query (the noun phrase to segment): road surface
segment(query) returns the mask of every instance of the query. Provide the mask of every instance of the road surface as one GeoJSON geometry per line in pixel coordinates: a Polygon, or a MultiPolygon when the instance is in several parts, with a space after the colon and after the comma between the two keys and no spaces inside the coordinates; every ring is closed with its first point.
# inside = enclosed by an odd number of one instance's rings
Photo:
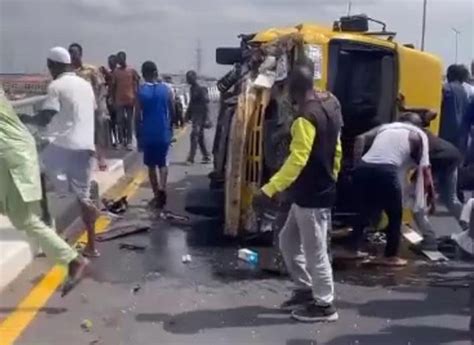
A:
{"type": "MultiPolygon", "coordinates": [[[[433,268],[417,263],[401,271],[378,271],[369,267],[335,267],[337,299],[336,303],[341,319],[334,324],[306,324],[296,323],[278,309],[278,305],[289,296],[290,283],[286,278],[262,272],[237,260],[237,247],[233,245],[222,245],[213,240],[212,234],[219,229],[205,227],[195,228],[172,226],[158,219],[147,210],[147,203],[151,196],[151,190],[140,170],[127,190],[132,192],[130,207],[122,221],[151,224],[151,230],[147,232],[98,244],[102,256],[94,260],[91,277],[86,280],[66,298],[61,299],[58,293],[53,293],[56,281],[48,275],[46,283],[42,273],[50,271],[50,265],[43,259],[38,259],[16,282],[0,295],[0,329],[8,325],[8,340],[0,334],[0,344],[41,345],[77,345],[100,344],[114,345],[187,344],[203,344],[339,345],[432,345],[439,344],[462,345],[468,344],[468,291],[457,278],[473,271],[472,266],[440,267],[433,268]],[[145,245],[146,251],[132,251],[118,249],[121,242],[145,245]],[[441,276],[443,284],[455,283],[454,287],[436,287],[428,286],[441,276]],[[181,263],[184,254],[191,254],[192,262],[187,264],[181,263]],[[92,322],[88,330],[80,326],[86,320],[92,322]]],[[[190,188],[207,184],[206,176],[211,166],[197,164],[189,168],[183,164],[188,148],[188,132],[184,134],[172,148],[170,170],[169,209],[183,214],[185,194],[190,188]]]]}

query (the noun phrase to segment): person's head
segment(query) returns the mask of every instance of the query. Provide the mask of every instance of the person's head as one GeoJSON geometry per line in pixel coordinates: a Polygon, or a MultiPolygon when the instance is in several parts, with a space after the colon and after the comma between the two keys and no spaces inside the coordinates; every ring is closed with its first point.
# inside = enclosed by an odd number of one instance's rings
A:
{"type": "Polygon", "coordinates": [[[446,77],[448,82],[460,82],[462,78],[461,74],[462,74],[460,66],[455,64],[453,64],[449,66],[447,70],[446,77]]]}
{"type": "Polygon", "coordinates": [[[308,57],[303,57],[296,62],[289,76],[289,89],[290,97],[295,101],[299,102],[303,100],[307,96],[308,91],[313,90],[314,86],[314,63],[308,57]]]}
{"type": "Polygon", "coordinates": [[[141,72],[142,70],[142,75],[145,81],[151,82],[152,81],[156,81],[158,78],[158,71],[157,67],[155,63],[151,61],[147,61],[142,64],[141,72]]]}
{"type": "Polygon", "coordinates": [[[167,83],[172,83],[173,81],[171,76],[169,75],[164,75],[163,77],[163,81],[167,83]]]}
{"type": "Polygon", "coordinates": [[[117,56],[113,54],[108,57],[108,65],[110,70],[112,71],[116,68],[117,64],[117,56]]]}
{"type": "Polygon", "coordinates": [[[122,67],[126,67],[126,53],[123,51],[119,51],[121,52],[118,52],[116,56],[117,56],[117,64],[121,66],[122,67]]]}
{"type": "Polygon", "coordinates": [[[195,71],[191,70],[186,73],[186,80],[189,85],[196,85],[197,83],[197,73],[195,71]]]}
{"type": "Polygon", "coordinates": [[[62,47],[54,47],[49,51],[47,59],[47,66],[53,79],[55,79],[61,74],[70,70],[71,66],[71,57],[69,51],[62,47]]]}
{"type": "Polygon", "coordinates": [[[408,123],[418,127],[422,128],[424,124],[424,122],[422,118],[419,114],[412,112],[405,112],[401,114],[400,113],[399,121],[403,123],[408,123]]]}
{"type": "Polygon", "coordinates": [[[71,57],[71,62],[73,66],[78,67],[82,65],[82,61],[83,49],[81,45],[77,43],[72,43],[71,45],[70,43],[68,50],[71,57]]]}
{"type": "Polygon", "coordinates": [[[468,82],[470,78],[470,76],[469,69],[464,65],[459,65],[460,81],[461,82],[468,82]]]}

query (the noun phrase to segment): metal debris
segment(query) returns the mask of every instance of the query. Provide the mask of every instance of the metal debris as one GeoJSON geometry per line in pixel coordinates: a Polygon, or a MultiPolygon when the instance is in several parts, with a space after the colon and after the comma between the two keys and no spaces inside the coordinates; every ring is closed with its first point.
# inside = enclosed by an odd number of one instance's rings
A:
{"type": "Polygon", "coordinates": [[[124,249],[134,251],[142,251],[146,250],[147,246],[143,245],[139,245],[128,243],[119,243],[119,249],[124,249]]]}
{"type": "Polygon", "coordinates": [[[140,284],[136,284],[132,289],[132,293],[135,294],[136,294],[141,290],[141,286],[140,284]]]}
{"type": "Polygon", "coordinates": [[[182,263],[186,263],[185,264],[192,262],[192,258],[191,255],[187,254],[185,255],[183,255],[182,258],[182,263]]]}

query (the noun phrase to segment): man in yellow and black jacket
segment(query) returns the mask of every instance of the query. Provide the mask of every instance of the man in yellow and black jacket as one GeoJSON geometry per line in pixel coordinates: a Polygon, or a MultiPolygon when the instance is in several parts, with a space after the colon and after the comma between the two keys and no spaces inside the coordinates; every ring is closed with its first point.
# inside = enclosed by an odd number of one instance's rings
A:
{"type": "Polygon", "coordinates": [[[290,154],[281,168],[254,198],[254,209],[262,210],[269,206],[274,195],[289,188],[292,204],[285,224],[280,234],[280,248],[288,270],[296,286],[292,298],[281,305],[283,309],[292,311],[292,317],[300,321],[312,322],[325,321],[336,321],[339,317],[333,305],[334,295],[333,274],[327,248],[327,232],[330,227],[331,217],[331,210],[336,200],[336,181],[339,170],[342,153],[339,136],[342,126],[342,118],[339,102],[330,92],[317,92],[313,90],[314,74],[314,65],[310,60],[304,59],[296,64],[289,77],[290,96],[298,105],[298,114],[291,127],[292,140],[290,146],[290,154]]]}

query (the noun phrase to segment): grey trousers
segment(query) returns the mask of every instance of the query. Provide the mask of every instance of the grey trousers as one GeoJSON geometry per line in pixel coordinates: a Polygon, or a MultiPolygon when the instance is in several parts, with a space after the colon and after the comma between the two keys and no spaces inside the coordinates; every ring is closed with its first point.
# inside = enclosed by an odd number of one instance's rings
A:
{"type": "Polygon", "coordinates": [[[302,208],[293,204],[288,214],[286,222],[279,236],[279,246],[287,268],[291,277],[298,289],[311,289],[316,302],[324,305],[331,304],[334,299],[334,287],[333,274],[328,252],[327,244],[328,230],[330,226],[331,215],[329,209],[318,209],[302,208]]]}
{"type": "Polygon", "coordinates": [[[188,160],[194,162],[195,157],[198,146],[201,152],[203,158],[205,159],[209,158],[209,152],[207,148],[204,125],[199,123],[193,123],[190,138],[190,150],[188,160]]]}

